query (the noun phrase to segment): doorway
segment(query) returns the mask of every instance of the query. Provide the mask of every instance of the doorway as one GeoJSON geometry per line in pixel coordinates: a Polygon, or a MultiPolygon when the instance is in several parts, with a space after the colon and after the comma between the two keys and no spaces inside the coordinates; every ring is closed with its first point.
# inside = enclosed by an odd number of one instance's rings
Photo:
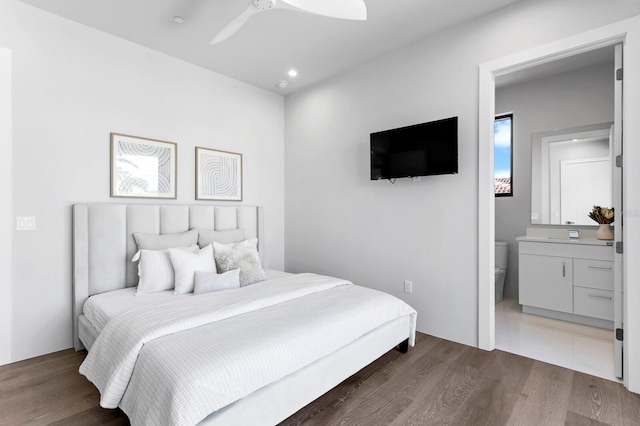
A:
{"type": "MultiPolygon", "coordinates": [[[[622,37],[609,39],[602,41],[580,41],[578,36],[577,40],[555,43],[555,46],[547,46],[534,52],[527,52],[480,66],[480,119],[479,126],[480,138],[479,173],[479,330],[479,347],[489,350],[496,348],[495,324],[496,318],[493,297],[494,293],[495,239],[495,226],[496,208],[493,193],[489,197],[488,190],[490,185],[493,190],[493,119],[496,113],[506,112],[495,109],[496,101],[495,83],[497,78],[504,76],[508,77],[525,71],[530,72],[537,66],[567,59],[579,54],[619,44],[623,41],[622,37]]],[[[620,343],[620,351],[616,352],[615,362],[622,367],[622,343],[620,343]]],[[[618,290],[621,290],[621,255],[617,261],[619,285],[618,290]]],[[[620,297],[616,302],[617,317],[621,318],[622,301],[620,297]]],[[[621,239],[621,235],[615,237],[621,239]]]]}
{"type": "MultiPolygon", "coordinates": [[[[574,281],[556,280],[556,269],[524,267],[535,260],[552,261],[549,257],[525,256],[526,265],[521,265],[520,246],[525,243],[519,240],[525,235],[567,236],[569,228],[581,232],[580,245],[568,250],[576,255],[586,243],[607,258],[612,257],[612,247],[596,247],[607,243],[595,241],[595,223],[588,215],[594,205],[612,207],[612,201],[610,129],[614,118],[614,46],[608,46],[562,60],[527,69],[525,73],[514,73],[496,78],[495,108],[499,117],[507,111],[512,115],[513,149],[513,169],[516,184],[510,197],[497,196],[495,202],[495,240],[505,242],[509,248],[509,263],[500,258],[505,251],[496,245],[496,268],[508,263],[504,301],[496,304],[496,348],[615,381],[612,323],[613,301],[605,298],[611,293],[587,289],[590,298],[584,294],[585,284],[596,280],[592,263],[583,271],[591,276],[589,280],[578,274],[574,281]],[[559,312],[579,312],[586,315],[549,318],[544,317],[559,312]],[[550,312],[537,310],[534,316],[530,306],[554,310],[550,312]],[[595,328],[595,318],[602,320],[601,326],[610,330],[595,328]],[[586,321],[588,325],[576,324],[572,321],[586,321]]],[[[546,249],[553,250],[566,245],[563,241],[544,239],[546,249]]],[[[598,285],[613,285],[613,276],[610,268],[609,275],[598,277],[598,285]]],[[[569,262],[569,272],[581,264],[569,262]]],[[[502,147],[496,143],[496,159],[502,147]]]]}

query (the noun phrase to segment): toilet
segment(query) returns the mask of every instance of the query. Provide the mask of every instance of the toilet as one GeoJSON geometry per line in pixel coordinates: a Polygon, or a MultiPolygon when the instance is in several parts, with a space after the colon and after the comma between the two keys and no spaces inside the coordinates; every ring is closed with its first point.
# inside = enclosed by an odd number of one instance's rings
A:
{"type": "Polygon", "coordinates": [[[503,300],[504,286],[508,262],[508,243],[496,241],[495,244],[495,304],[503,300]]]}

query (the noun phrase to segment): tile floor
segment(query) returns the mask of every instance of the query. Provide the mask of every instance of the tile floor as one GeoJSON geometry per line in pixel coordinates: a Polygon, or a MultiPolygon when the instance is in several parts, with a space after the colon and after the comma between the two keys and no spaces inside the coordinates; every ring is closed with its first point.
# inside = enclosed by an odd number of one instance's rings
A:
{"type": "Polygon", "coordinates": [[[495,317],[496,321],[496,348],[505,351],[611,380],[618,381],[614,373],[614,340],[613,331],[522,313],[521,307],[515,300],[505,299],[496,305],[495,317]]]}

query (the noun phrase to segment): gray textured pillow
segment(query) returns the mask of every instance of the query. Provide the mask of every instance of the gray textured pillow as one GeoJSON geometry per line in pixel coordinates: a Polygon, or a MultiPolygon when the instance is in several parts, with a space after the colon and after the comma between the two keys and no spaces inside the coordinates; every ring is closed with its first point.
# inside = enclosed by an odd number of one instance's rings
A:
{"type": "Polygon", "coordinates": [[[190,230],[182,233],[168,234],[156,234],[134,233],[133,235],[139,250],[145,249],[156,250],[160,250],[178,247],[187,247],[198,243],[198,230],[190,230]]]}
{"type": "Polygon", "coordinates": [[[214,242],[225,244],[233,243],[243,241],[245,238],[245,230],[240,228],[231,230],[219,231],[204,229],[197,229],[199,234],[198,239],[198,245],[202,248],[214,242]]]}
{"type": "Polygon", "coordinates": [[[213,242],[214,251],[214,255],[217,267],[218,273],[226,272],[235,269],[240,269],[240,285],[243,286],[257,282],[265,279],[265,273],[262,267],[257,250],[248,243],[241,243],[234,247],[229,247],[223,244],[213,242]]]}
{"type": "Polygon", "coordinates": [[[213,272],[195,271],[195,283],[194,294],[199,294],[216,291],[239,288],[240,286],[239,269],[236,269],[220,274],[213,272]]]}

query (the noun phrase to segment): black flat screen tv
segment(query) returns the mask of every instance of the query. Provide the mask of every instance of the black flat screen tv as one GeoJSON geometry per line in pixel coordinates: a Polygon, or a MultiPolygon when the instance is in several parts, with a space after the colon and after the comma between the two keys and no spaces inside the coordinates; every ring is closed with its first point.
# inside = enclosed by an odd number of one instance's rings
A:
{"type": "Polygon", "coordinates": [[[371,180],[389,179],[458,173],[458,117],[449,118],[370,134],[371,180]]]}

